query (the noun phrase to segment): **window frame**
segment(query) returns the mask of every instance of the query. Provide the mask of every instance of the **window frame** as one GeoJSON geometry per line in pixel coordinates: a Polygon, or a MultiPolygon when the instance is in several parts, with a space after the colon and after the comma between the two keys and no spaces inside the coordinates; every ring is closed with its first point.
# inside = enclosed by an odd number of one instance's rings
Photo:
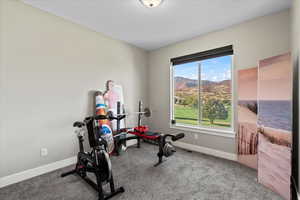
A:
{"type": "MultiPolygon", "coordinates": [[[[234,138],[235,138],[236,122],[236,94],[235,96],[236,86],[235,82],[236,78],[236,74],[234,68],[234,54],[232,51],[232,54],[228,55],[217,55],[213,56],[211,55],[200,60],[199,61],[218,57],[227,56],[231,56],[231,105],[231,117],[232,115],[231,122],[231,127],[229,128],[213,127],[212,128],[203,126],[201,124],[197,125],[193,125],[183,124],[177,123],[173,124],[172,121],[174,118],[174,84],[175,86],[174,79],[174,65],[179,65],[177,64],[173,64],[172,59],[170,61],[170,75],[169,79],[170,81],[170,128],[172,129],[176,129],[180,130],[193,132],[206,134],[225,137],[234,138]]],[[[194,55],[198,55],[202,53],[195,53],[197,54],[186,55],[188,56],[183,56],[182,58],[187,57],[185,58],[190,58],[188,62],[192,62],[195,61],[194,55]]],[[[211,51],[215,51],[213,50],[208,50],[211,51]]],[[[207,52],[209,51],[204,51],[207,52]]]]}

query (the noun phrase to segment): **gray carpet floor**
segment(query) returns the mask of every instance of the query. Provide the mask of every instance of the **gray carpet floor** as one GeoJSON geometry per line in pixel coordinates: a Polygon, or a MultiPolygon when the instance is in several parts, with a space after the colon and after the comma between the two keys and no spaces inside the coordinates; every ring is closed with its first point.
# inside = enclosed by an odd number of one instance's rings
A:
{"type": "MultiPolygon", "coordinates": [[[[158,167],[154,168],[153,165],[156,161],[157,146],[152,145],[142,144],[142,148],[138,149],[131,147],[120,157],[113,157],[112,162],[115,181],[117,186],[124,186],[125,192],[113,198],[113,200],[276,200],[282,199],[272,191],[257,183],[255,171],[234,162],[213,157],[198,153],[191,153],[183,150],[177,149],[177,153],[158,167]]],[[[73,168],[73,166],[71,166],[0,189],[0,200],[7,200],[97,200],[97,193],[89,186],[79,178],[73,175],[64,178],[60,178],[60,174],[73,168]]]]}

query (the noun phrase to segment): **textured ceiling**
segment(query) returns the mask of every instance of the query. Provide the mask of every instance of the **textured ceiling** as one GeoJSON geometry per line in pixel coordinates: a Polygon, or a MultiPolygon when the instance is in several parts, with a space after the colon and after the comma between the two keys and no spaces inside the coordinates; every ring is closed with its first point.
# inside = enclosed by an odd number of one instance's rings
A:
{"type": "Polygon", "coordinates": [[[192,38],[199,35],[224,28],[247,20],[277,12],[291,7],[292,0],[165,0],[162,5],[156,8],[147,8],[141,5],[140,0],[23,0],[23,2],[69,20],[116,39],[124,41],[147,50],[151,50],[166,46],[170,44],[192,38]]]}

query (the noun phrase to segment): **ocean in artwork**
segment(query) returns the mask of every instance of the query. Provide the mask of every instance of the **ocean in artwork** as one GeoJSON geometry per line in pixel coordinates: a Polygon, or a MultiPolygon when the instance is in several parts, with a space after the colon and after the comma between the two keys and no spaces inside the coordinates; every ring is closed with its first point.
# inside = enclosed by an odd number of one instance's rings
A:
{"type": "Polygon", "coordinates": [[[293,130],[292,129],[292,106],[291,101],[258,101],[258,114],[259,112],[258,119],[258,124],[267,127],[289,131],[293,130]]]}
{"type": "Polygon", "coordinates": [[[292,106],[291,101],[258,101],[257,105],[257,101],[245,100],[242,101],[239,101],[239,105],[245,107],[250,108],[251,111],[257,114],[258,112],[258,125],[259,125],[276,129],[279,129],[287,131],[291,131],[292,129],[292,106]]]}

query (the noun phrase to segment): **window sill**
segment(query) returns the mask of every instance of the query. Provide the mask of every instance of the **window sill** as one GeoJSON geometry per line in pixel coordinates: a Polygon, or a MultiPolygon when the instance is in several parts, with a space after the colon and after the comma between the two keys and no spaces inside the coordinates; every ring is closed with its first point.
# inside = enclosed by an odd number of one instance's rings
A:
{"type": "Polygon", "coordinates": [[[198,133],[211,135],[224,137],[231,138],[235,138],[235,132],[232,130],[227,130],[213,129],[200,127],[190,126],[179,124],[175,124],[177,125],[170,125],[170,128],[185,131],[189,131],[198,133]]]}

